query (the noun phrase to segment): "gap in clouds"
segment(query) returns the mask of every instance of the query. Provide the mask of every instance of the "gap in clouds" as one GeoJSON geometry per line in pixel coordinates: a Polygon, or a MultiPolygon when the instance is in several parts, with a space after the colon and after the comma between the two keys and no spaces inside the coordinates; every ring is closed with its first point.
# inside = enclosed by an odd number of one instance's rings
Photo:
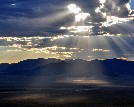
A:
{"type": "Polygon", "coordinates": [[[50,36],[60,34],[66,34],[83,35],[87,35],[91,36],[100,35],[109,35],[121,33],[126,33],[124,34],[133,33],[133,29],[129,32],[127,32],[127,30],[130,30],[128,28],[123,25],[125,24],[126,25],[132,26],[134,25],[130,22],[133,22],[133,11],[130,6],[130,0],[94,0],[95,1],[89,0],[82,0],[84,1],[78,0],[67,0],[69,1],[61,0],[53,1],[51,0],[29,1],[22,0],[22,1],[19,0],[10,2],[12,1],[9,0],[5,1],[2,0],[0,4],[2,8],[0,10],[1,11],[0,18],[0,35],[3,36],[33,36],[37,35],[46,36],[50,36]],[[68,5],[70,4],[75,4],[77,9],[78,7],[81,11],[77,13],[72,13],[71,11],[78,10],[74,8],[74,10],[69,11],[68,9],[68,5]],[[116,29],[119,25],[120,29],[121,30],[116,30],[116,29]],[[124,27],[126,28],[126,32],[122,32],[124,31],[124,27]],[[77,17],[81,15],[81,18],[77,17]]]}
{"type": "Polygon", "coordinates": [[[121,58],[122,59],[131,60],[132,62],[134,55],[134,51],[133,47],[134,43],[133,41],[134,37],[126,36],[115,36],[111,37],[103,36],[94,36],[96,37],[90,36],[92,37],[87,36],[83,37],[79,36],[64,36],[58,35],[60,36],[50,37],[1,37],[0,40],[0,52],[1,50],[0,61],[1,63],[5,62],[6,63],[12,63],[17,62],[28,59],[45,58],[53,58],[65,60],[66,59],[82,59],[86,60],[103,59],[121,58]]]}
{"type": "Polygon", "coordinates": [[[79,0],[67,0],[69,1],[61,0],[39,0],[41,1],[36,0],[32,1],[20,0],[13,1],[7,0],[1,0],[0,3],[1,8],[0,9],[1,12],[0,17],[0,47],[1,53],[0,58],[0,62],[6,62],[10,63],[17,62],[27,59],[44,58],[70,59],[83,59],[88,60],[101,59],[118,58],[122,58],[128,60],[134,60],[133,40],[134,30],[134,17],[133,13],[132,6],[130,8],[130,3],[133,3],[133,1],[127,0],[79,0]],[[70,7],[72,4],[75,8],[70,7]]]}

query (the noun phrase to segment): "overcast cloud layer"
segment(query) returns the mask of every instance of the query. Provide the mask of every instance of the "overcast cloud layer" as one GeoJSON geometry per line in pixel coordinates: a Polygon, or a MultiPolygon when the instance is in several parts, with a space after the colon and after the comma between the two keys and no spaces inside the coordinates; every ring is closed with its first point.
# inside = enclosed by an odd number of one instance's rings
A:
{"type": "Polygon", "coordinates": [[[104,26],[100,28],[102,30],[106,32],[112,34],[125,33],[134,33],[133,26],[133,13],[134,13],[130,8],[129,6],[130,0],[108,0],[104,3],[98,0],[0,0],[0,34],[1,36],[5,35],[7,36],[11,35],[20,36],[32,36],[39,35],[48,36],[56,34],[70,33],[68,31],[64,30],[60,30],[58,29],[62,26],[71,26],[71,25],[74,21],[74,16],[70,13],[68,13],[67,5],[73,3],[74,3],[79,6],[82,10],[82,11],[90,14],[90,17],[85,21],[85,25],[88,25],[87,22],[96,23],[98,24],[93,26],[93,30],[92,28],[93,33],[97,33],[100,29],[99,27],[101,26],[100,23],[105,22],[107,19],[106,15],[107,16],[113,16],[121,18],[124,18],[129,21],[126,22],[115,24],[109,27],[104,26]],[[98,7],[98,12],[96,13],[95,11],[98,7]]]}
{"type": "Polygon", "coordinates": [[[6,62],[11,63],[17,62],[28,59],[45,58],[71,59],[82,59],[86,60],[119,58],[127,60],[134,60],[134,12],[130,6],[130,4],[134,8],[132,0],[0,0],[0,63],[6,62]],[[69,10],[73,8],[69,8],[70,4],[74,4],[73,7],[74,10],[69,10]]]}

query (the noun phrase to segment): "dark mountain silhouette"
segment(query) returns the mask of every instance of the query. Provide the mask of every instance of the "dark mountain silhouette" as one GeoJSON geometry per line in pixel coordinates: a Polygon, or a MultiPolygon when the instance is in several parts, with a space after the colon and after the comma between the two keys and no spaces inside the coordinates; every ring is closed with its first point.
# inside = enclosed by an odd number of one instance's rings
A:
{"type": "Polygon", "coordinates": [[[39,66],[42,66],[47,64],[52,63],[60,62],[60,60],[54,59],[50,59],[46,60],[42,58],[38,59],[31,59],[19,62],[20,63],[10,64],[12,65],[8,64],[1,64],[0,67],[0,72],[3,72],[3,66],[5,68],[6,66],[7,70],[5,71],[9,72],[10,70],[10,72],[14,71],[25,70],[30,70],[39,66]]]}
{"type": "Polygon", "coordinates": [[[134,62],[116,59],[98,60],[89,61],[79,60],[81,59],[73,60],[66,60],[64,61],[56,59],[33,59],[31,60],[27,60],[20,62],[16,64],[0,64],[0,86],[6,86],[11,85],[18,86],[16,85],[23,86],[27,85],[32,86],[43,86],[47,84],[47,85],[53,83],[57,83],[57,81],[63,81],[64,83],[64,80],[77,79],[86,78],[86,80],[93,80],[106,81],[112,84],[117,85],[129,85],[134,86],[134,62]]]}

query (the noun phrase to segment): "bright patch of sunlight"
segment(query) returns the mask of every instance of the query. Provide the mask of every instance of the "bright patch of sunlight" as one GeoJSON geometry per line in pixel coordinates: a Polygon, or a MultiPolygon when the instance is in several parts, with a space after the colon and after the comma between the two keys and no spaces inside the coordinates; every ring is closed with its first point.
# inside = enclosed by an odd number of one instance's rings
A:
{"type": "Polygon", "coordinates": [[[79,22],[80,21],[84,20],[89,16],[91,15],[88,13],[79,13],[75,16],[75,20],[79,22]]]}
{"type": "Polygon", "coordinates": [[[69,11],[75,14],[77,14],[82,10],[74,4],[71,4],[69,5],[68,6],[69,11]]]}
{"type": "Polygon", "coordinates": [[[107,1],[105,0],[99,0],[100,2],[101,3],[103,4],[107,1]]]}

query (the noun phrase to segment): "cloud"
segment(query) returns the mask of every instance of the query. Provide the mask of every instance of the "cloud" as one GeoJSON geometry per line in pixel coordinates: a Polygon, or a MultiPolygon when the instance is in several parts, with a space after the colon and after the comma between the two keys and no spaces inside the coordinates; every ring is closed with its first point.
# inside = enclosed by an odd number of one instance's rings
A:
{"type": "Polygon", "coordinates": [[[103,59],[119,58],[129,60],[133,60],[134,56],[134,50],[133,45],[134,47],[134,41],[133,43],[134,37],[132,36],[124,36],[120,34],[121,35],[115,36],[82,36],[73,36],[67,35],[63,36],[61,35],[50,37],[0,37],[0,52],[1,50],[0,59],[1,59],[0,62],[12,62],[10,63],[16,62],[27,59],[44,58],[49,58],[68,59],[82,59],[86,60],[103,59]]]}
{"type": "MultiPolygon", "coordinates": [[[[24,36],[33,35],[31,36],[40,35],[49,36],[57,34],[64,34],[68,33],[69,34],[73,34],[67,30],[61,30],[60,27],[65,26],[72,26],[75,20],[75,16],[68,11],[67,6],[68,5],[72,3],[76,4],[79,8],[80,7],[83,13],[88,13],[91,15],[84,22],[85,26],[95,26],[91,29],[90,27],[88,34],[97,35],[102,29],[104,33],[110,33],[112,32],[108,30],[105,30],[109,25],[114,24],[118,24],[118,22],[115,23],[114,18],[118,18],[118,20],[122,20],[119,18],[123,18],[128,20],[128,22],[133,20],[133,12],[130,7],[130,0],[76,0],[67,0],[69,1],[63,0],[36,0],[32,1],[22,0],[17,0],[13,1],[9,0],[1,0],[0,3],[0,26],[0,35],[3,36],[7,35],[20,36],[24,36]],[[105,27],[105,29],[104,29],[100,27],[105,27]]],[[[81,23],[77,23],[76,26],[78,25],[81,26],[81,23]]]]}
{"type": "Polygon", "coordinates": [[[104,5],[104,13],[106,11],[108,13],[112,16],[127,17],[130,13],[131,9],[130,11],[130,3],[129,5],[130,1],[131,0],[115,0],[117,1],[113,0],[107,0],[104,5]]]}
{"type": "Polygon", "coordinates": [[[21,52],[26,53],[26,52],[42,54],[46,55],[51,54],[58,57],[59,58],[75,58],[73,59],[79,58],[88,60],[93,59],[101,59],[117,57],[127,57],[127,55],[132,54],[134,53],[133,44],[134,46],[133,37],[125,36],[127,37],[122,37],[121,35],[117,37],[98,37],[100,36],[94,37],[80,37],[80,36],[76,38],[76,36],[71,36],[73,37],[67,36],[62,36],[58,35],[60,36],[50,37],[1,37],[0,40],[0,48],[1,50],[1,46],[6,52],[7,49],[7,52],[21,52]]]}
{"type": "MultiPolygon", "coordinates": [[[[133,11],[130,6],[130,0],[94,0],[95,1],[88,3],[90,2],[86,1],[87,4],[86,4],[82,1],[77,2],[78,6],[80,6],[83,13],[87,12],[87,13],[91,15],[85,20],[84,21],[79,19],[79,21],[80,23],[75,24],[71,26],[63,26],[62,25],[61,30],[67,30],[71,32],[72,34],[79,35],[103,35],[105,36],[111,34],[109,35],[121,34],[125,34],[134,33],[132,29],[131,30],[124,26],[130,26],[132,27],[133,25],[134,24],[130,24],[134,22],[133,11]],[[83,24],[84,22],[85,26],[83,26],[83,24]],[[78,28],[82,27],[81,28],[81,29],[78,28]],[[125,27],[125,31],[124,29],[125,27]],[[120,29],[117,29],[118,28],[120,29]]],[[[80,12],[74,17],[78,16],[81,12],[80,12]]]]}

